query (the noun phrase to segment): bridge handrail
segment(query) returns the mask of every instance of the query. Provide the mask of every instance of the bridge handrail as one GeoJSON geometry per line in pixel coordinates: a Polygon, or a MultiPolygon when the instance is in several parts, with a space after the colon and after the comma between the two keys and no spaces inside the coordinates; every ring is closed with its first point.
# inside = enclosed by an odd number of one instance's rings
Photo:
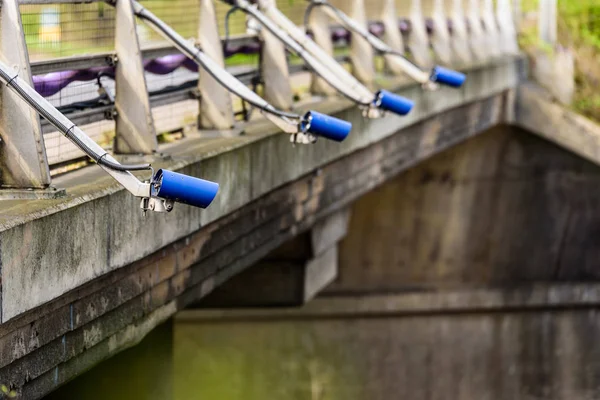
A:
{"type": "MultiPolygon", "coordinates": [[[[104,74],[111,76],[115,74],[113,64],[117,50],[87,55],[54,58],[30,62],[30,70],[39,93],[47,95],[55,94],[74,80],[92,80],[94,74],[85,74],[101,68],[104,74]],[[62,72],[61,80],[49,84],[45,75],[62,72]]],[[[407,18],[395,18],[393,25],[386,23],[386,11],[389,15],[389,9],[381,13],[381,18],[371,18],[367,23],[370,33],[383,39],[386,35],[386,28],[393,26],[398,28],[405,40],[411,41],[412,32],[420,23],[430,36],[436,34],[436,29],[447,29],[452,32],[455,26],[451,18],[444,18],[446,24],[436,25],[436,19],[431,16],[424,17],[420,14],[421,22],[412,15],[407,18]]],[[[196,80],[191,80],[166,92],[147,92],[141,95],[146,97],[148,103],[147,114],[157,107],[199,98],[196,85],[196,80]]],[[[252,54],[261,52],[260,34],[245,34],[229,38],[225,47],[221,36],[221,44],[224,48],[224,58],[240,53],[252,54]]],[[[102,121],[115,115],[115,103],[110,104],[101,104],[81,110],[70,109],[67,113],[74,123],[81,125],[102,121]]],[[[169,72],[185,64],[183,62],[164,68],[160,64],[165,56],[172,56],[179,52],[171,45],[160,45],[140,49],[146,71],[156,68],[169,72]]],[[[330,21],[327,26],[328,38],[335,46],[355,46],[350,39],[351,33],[345,28],[330,21]]],[[[20,5],[81,4],[101,3],[106,0],[15,0],[20,5]]],[[[260,69],[245,66],[228,69],[239,79],[246,84],[251,84],[260,69]]],[[[71,156],[58,157],[55,162],[50,163],[53,167],[82,159],[76,154],[71,156]]],[[[289,74],[305,71],[306,67],[302,64],[288,62],[285,67],[289,74]]],[[[45,135],[54,131],[47,122],[41,120],[41,132],[45,135]]],[[[353,61],[352,56],[336,56],[337,61],[353,61]]],[[[420,0],[413,0],[413,9],[420,7],[420,0]]],[[[387,6],[394,1],[386,0],[379,0],[387,6]]],[[[445,0],[455,2],[460,0],[445,0]]],[[[428,42],[423,45],[429,47],[428,42]]]]}

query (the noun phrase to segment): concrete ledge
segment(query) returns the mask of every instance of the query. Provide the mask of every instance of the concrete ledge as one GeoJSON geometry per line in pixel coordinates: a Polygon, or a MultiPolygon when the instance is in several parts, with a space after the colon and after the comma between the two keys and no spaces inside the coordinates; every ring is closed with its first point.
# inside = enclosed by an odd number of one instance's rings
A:
{"type": "MultiPolygon", "coordinates": [[[[342,144],[321,141],[314,146],[291,147],[287,136],[274,131],[272,126],[263,121],[248,126],[245,136],[207,140],[193,135],[181,142],[165,147],[164,151],[172,155],[171,161],[157,165],[219,182],[223,186],[214,204],[204,212],[184,205],[167,215],[140,216],[138,201],[118,187],[97,168],[88,168],[55,180],[56,185],[67,189],[68,196],[63,199],[21,202],[9,201],[0,203],[0,260],[2,264],[2,322],[6,321],[77,288],[93,279],[137,261],[227,215],[271,191],[347,155],[374,144],[420,122],[427,121],[427,133],[418,146],[420,153],[432,152],[447,126],[440,125],[432,118],[439,113],[498,94],[518,84],[521,58],[506,60],[498,64],[479,67],[468,71],[469,79],[462,90],[445,89],[432,93],[423,92],[419,86],[404,87],[399,93],[414,100],[416,104],[414,112],[403,118],[392,116],[379,120],[367,121],[347,101],[337,99],[324,101],[316,106],[320,111],[332,113],[355,124],[350,138],[342,144]]],[[[496,120],[502,119],[506,110],[495,107],[496,120]]],[[[473,113],[484,111],[474,107],[473,113]]],[[[447,139],[452,140],[455,134],[449,134],[447,139]]]]}
{"type": "Polygon", "coordinates": [[[274,320],[352,318],[402,316],[465,314],[486,313],[497,311],[510,312],[522,312],[553,309],[596,308],[600,303],[600,285],[596,283],[566,284],[537,284],[529,286],[505,288],[480,288],[412,293],[367,294],[352,296],[326,296],[318,298],[300,308],[251,309],[223,310],[185,310],[177,314],[176,319],[178,323],[205,321],[213,323],[250,320],[274,320]]]}

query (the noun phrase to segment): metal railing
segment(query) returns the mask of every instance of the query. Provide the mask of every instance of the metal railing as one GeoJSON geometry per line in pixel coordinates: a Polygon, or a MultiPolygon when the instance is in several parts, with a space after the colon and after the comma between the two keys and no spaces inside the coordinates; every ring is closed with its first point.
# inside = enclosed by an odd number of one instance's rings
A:
{"type": "MultiPolygon", "coordinates": [[[[101,0],[19,0],[20,15],[22,30],[31,62],[30,69],[36,89],[106,149],[112,149],[115,133],[115,101],[115,65],[122,61],[114,45],[121,39],[116,35],[118,10],[101,0]]],[[[485,8],[493,1],[475,0],[466,8],[461,0],[453,0],[424,2],[413,0],[410,6],[394,0],[349,0],[331,2],[353,17],[352,9],[360,2],[368,17],[370,31],[387,41],[401,33],[398,51],[406,51],[412,58],[427,64],[431,61],[431,46],[435,53],[433,57],[452,65],[465,66],[464,59],[474,62],[500,54],[485,54],[476,60],[471,56],[482,52],[487,45],[470,33],[475,32],[472,16],[480,21],[492,18],[496,35],[513,20],[502,14],[499,0],[496,8],[485,8]],[[467,18],[466,37],[458,28],[464,24],[458,8],[467,18]],[[463,47],[453,45],[450,41],[464,41],[463,47]],[[427,36],[418,35],[422,30],[427,36]],[[461,52],[469,52],[466,58],[461,52]]],[[[178,51],[138,21],[137,28],[148,92],[147,96],[157,132],[162,134],[197,126],[199,94],[198,71],[178,56],[178,51]]],[[[247,19],[242,13],[236,13],[228,16],[228,38],[223,43],[225,63],[229,70],[244,83],[255,88],[264,80],[260,75],[261,40],[258,34],[247,34],[247,19]]],[[[141,0],[143,5],[171,25],[184,37],[197,38],[202,34],[201,18],[203,10],[203,0],[141,0]]],[[[86,156],[43,120],[41,126],[48,164],[55,174],[85,164],[86,156]]],[[[329,20],[329,38],[335,47],[334,54],[340,62],[357,62],[352,59],[350,33],[329,20]]],[[[296,24],[302,25],[307,2],[283,0],[277,2],[278,8],[296,24]]],[[[219,33],[222,39],[226,32],[225,21],[229,7],[220,2],[214,3],[219,33]]],[[[294,76],[307,70],[298,59],[288,56],[288,72],[294,76]]],[[[297,94],[314,88],[305,74],[295,79],[297,94]]],[[[234,109],[239,119],[245,117],[243,103],[234,100],[234,109]]],[[[392,66],[379,63],[377,71],[399,73],[392,66]]],[[[25,187],[44,187],[50,184],[49,176],[41,183],[21,185],[25,187]]],[[[513,0],[504,0],[505,4],[512,5],[513,0]]]]}

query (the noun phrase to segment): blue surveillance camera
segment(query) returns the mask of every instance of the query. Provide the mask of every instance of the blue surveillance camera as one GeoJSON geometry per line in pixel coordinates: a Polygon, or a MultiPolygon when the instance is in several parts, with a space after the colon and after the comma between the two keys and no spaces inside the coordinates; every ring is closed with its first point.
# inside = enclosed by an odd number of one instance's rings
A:
{"type": "Polygon", "coordinates": [[[340,142],[346,139],[352,128],[352,124],[346,121],[320,113],[314,111],[310,111],[305,114],[301,123],[301,130],[311,133],[317,136],[340,142]]]}
{"type": "Polygon", "coordinates": [[[385,90],[381,90],[376,94],[375,105],[387,111],[389,111],[399,115],[407,115],[412,109],[415,103],[409,99],[408,99],[385,90]]]}
{"type": "Polygon", "coordinates": [[[190,205],[202,208],[207,208],[215,198],[219,189],[219,184],[167,170],[161,169],[156,174],[153,181],[153,195],[160,198],[190,205]]]}
{"type": "Polygon", "coordinates": [[[462,86],[466,79],[466,75],[462,73],[453,70],[438,66],[433,68],[431,76],[431,81],[452,87],[458,88],[462,86]]]}

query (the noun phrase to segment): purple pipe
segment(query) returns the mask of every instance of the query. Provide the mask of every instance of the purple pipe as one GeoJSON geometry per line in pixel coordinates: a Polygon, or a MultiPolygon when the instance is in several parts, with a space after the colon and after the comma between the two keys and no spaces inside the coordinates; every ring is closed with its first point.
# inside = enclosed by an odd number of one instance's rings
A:
{"type": "Polygon", "coordinates": [[[144,69],[148,72],[159,75],[166,75],[171,73],[179,68],[183,67],[193,72],[197,72],[198,68],[197,64],[182,54],[176,54],[174,55],[170,55],[155,59],[144,61],[144,69]]]}
{"type": "Polygon", "coordinates": [[[56,72],[51,73],[41,76],[34,76],[33,79],[35,90],[43,96],[48,97],[53,95],[59,92],[69,84],[76,81],[90,81],[96,79],[99,74],[105,74],[114,77],[114,68],[110,67],[97,67],[84,70],[76,70],[56,72]]]}
{"type": "Polygon", "coordinates": [[[409,33],[411,29],[411,25],[410,20],[406,19],[400,19],[398,25],[401,32],[401,33],[405,34],[409,33]]]}
{"type": "Polygon", "coordinates": [[[385,33],[385,27],[382,23],[376,22],[375,23],[371,23],[369,26],[369,30],[371,34],[377,37],[382,37],[385,33]]]}
{"type": "Polygon", "coordinates": [[[227,58],[239,54],[243,54],[247,55],[258,54],[261,49],[261,45],[258,41],[250,44],[236,45],[227,45],[224,50],[224,56],[227,58]]]}
{"type": "MultiPolygon", "coordinates": [[[[82,70],[75,70],[56,72],[33,77],[34,86],[37,92],[45,97],[49,97],[59,92],[71,83],[77,81],[93,81],[101,74],[114,78],[115,72],[114,67],[98,67],[82,70]]],[[[177,69],[182,67],[194,72],[198,71],[198,66],[191,60],[182,54],[175,54],[144,61],[144,67],[145,71],[155,74],[162,75],[170,74],[177,69]]],[[[257,40],[256,42],[242,45],[227,45],[224,51],[225,57],[230,57],[237,54],[244,54],[248,55],[260,53],[261,45],[257,40]]],[[[335,28],[332,32],[332,40],[335,42],[343,41],[350,42],[351,38],[350,32],[343,28],[335,28]]],[[[382,23],[371,23],[369,27],[370,32],[379,37],[385,33],[385,29],[382,23]]],[[[402,33],[409,33],[411,28],[409,20],[403,19],[399,19],[398,26],[402,33]]],[[[428,18],[426,25],[429,32],[433,30],[433,22],[428,18]]]]}
{"type": "MultiPolygon", "coordinates": [[[[115,73],[115,67],[98,67],[81,70],[75,70],[55,72],[44,75],[33,77],[34,89],[44,97],[49,97],[59,92],[71,83],[78,81],[94,81],[100,74],[108,76],[114,79],[115,73]]],[[[197,64],[180,53],[175,55],[170,55],[151,60],[144,60],[144,69],[148,72],[160,75],[165,75],[171,73],[177,69],[183,67],[193,72],[198,72],[197,64]]]]}

